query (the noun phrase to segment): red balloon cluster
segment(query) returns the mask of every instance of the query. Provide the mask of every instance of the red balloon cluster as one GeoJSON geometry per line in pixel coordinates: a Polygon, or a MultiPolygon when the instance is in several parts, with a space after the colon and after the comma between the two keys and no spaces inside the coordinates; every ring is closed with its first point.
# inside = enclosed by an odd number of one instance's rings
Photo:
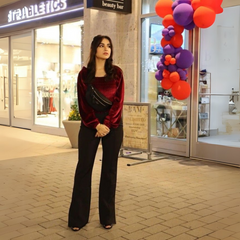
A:
{"type": "Polygon", "coordinates": [[[202,28],[208,28],[215,22],[216,15],[223,12],[221,5],[223,0],[177,0],[174,2],[171,0],[159,0],[155,6],[155,10],[158,16],[163,17],[162,24],[165,27],[162,32],[162,36],[161,44],[164,53],[157,65],[158,70],[155,75],[156,79],[160,81],[163,88],[166,89],[171,89],[173,96],[177,99],[182,100],[188,98],[191,92],[191,86],[186,82],[187,76],[186,69],[192,65],[193,61],[193,56],[190,51],[182,49],[183,39],[182,33],[184,29],[191,30],[196,26],[202,28]]]}

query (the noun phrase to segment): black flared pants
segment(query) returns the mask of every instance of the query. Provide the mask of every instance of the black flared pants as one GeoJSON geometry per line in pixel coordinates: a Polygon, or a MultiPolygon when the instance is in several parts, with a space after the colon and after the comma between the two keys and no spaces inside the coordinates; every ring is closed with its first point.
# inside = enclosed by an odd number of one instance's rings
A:
{"type": "MultiPolygon", "coordinates": [[[[91,196],[91,191],[92,171],[96,153],[101,138],[95,137],[96,130],[88,128],[82,124],[79,133],[79,145],[78,162],[75,174],[71,205],[69,210],[68,227],[78,227],[80,228],[87,224],[89,219],[91,196]]],[[[110,130],[109,134],[102,138],[102,148],[103,152],[102,159],[102,165],[99,192],[99,215],[101,224],[112,224],[116,223],[115,210],[115,198],[117,175],[117,169],[118,157],[123,137],[123,127],[121,124],[118,128],[110,130]]]]}

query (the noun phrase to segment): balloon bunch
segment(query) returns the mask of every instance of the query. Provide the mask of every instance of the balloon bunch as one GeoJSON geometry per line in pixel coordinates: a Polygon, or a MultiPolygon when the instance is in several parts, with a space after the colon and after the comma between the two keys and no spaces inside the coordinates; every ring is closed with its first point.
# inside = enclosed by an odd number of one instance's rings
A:
{"type": "Polygon", "coordinates": [[[187,76],[187,69],[193,64],[193,56],[191,52],[182,48],[183,40],[182,32],[185,30],[192,30],[196,26],[200,28],[209,28],[214,22],[217,14],[224,12],[221,6],[222,0],[177,0],[174,2],[171,0],[159,0],[155,6],[155,10],[158,16],[163,17],[162,24],[164,27],[162,34],[161,46],[163,47],[163,54],[157,64],[157,68],[158,70],[155,75],[157,80],[161,81],[161,85],[165,90],[171,89],[172,95],[177,99],[182,100],[188,98],[191,92],[191,86],[186,82],[187,76]]]}

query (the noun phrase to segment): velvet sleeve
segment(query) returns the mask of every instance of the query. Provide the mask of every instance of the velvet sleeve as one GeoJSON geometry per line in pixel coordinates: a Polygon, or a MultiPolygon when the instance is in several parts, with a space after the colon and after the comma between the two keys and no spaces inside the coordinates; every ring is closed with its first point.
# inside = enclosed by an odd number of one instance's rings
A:
{"type": "Polygon", "coordinates": [[[119,125],[121,121],[122,113],[124,98],[124,80],[123,75],[121,69],[118,69],[118,73],[117,86],[116,92],[113,99],[113,104],[109,112],[104,121],[104,124],[110,128],[117,128],[119,125]]]}
{"type": "Polygon", "coordinates": [[[80,72],[78,76],[77,86],[78,100],[79,111],[84,125],[90,128],[97,128],[95,127],[99,124],[99,120],[96,117],[94,110],[87,104],[85,96],[87,87],[86,84],[84,84],[83,78],[86,73],[86,68],[83,68],[80,72]]]}

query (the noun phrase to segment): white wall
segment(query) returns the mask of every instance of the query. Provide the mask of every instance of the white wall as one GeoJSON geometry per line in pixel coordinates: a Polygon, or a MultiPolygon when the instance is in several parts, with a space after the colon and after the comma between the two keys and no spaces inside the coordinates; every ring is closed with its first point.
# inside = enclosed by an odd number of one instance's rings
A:
{"type": "MultiPolygon", "coordinates": [[[[239,72],[240,64],[239,60],[240,50],[240,7],[236,7],[224,8],[224,12],[217,15],[215,23],[209,28],[201,30],[200,60],[200,69],[207,69],[207,71],[211,73],[211,85],[212,93],[231,93],[232,87],[236,90],[239,90],[240,84],[239,72]]],[[[228,103],[229,97],[212,97],[211,104],[211,119],[210,123],[211,129],[223,128],[224,132],[224,127],[222,124],[222,116],[228,112],[228,103]]],[[[240,106],[239,101],[235,103],[240,112],[240,106]]]]}

